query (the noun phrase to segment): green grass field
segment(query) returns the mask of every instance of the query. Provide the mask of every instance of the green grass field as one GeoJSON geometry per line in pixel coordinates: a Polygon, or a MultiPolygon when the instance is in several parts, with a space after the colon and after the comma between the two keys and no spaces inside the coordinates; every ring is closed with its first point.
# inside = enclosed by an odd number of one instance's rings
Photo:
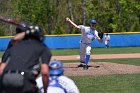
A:
{"type": "MultiPolygon", "coordinates": [[[[120,59],[90,59],[90,62],[109,62],[123,64],[128,64],[133,65],[140,66],[140,59],[138,58],[124,58],[120,59]]],[[[74,62],[72,63],[77,62],[80,60],[64,60],[61,62],[67,63],[69,63],[74,62]]]]}
{"type": "MultiPolygon", "coordinates": [[[[115,75],[97,76],[90,76],[80,77],[74,76],[76,77],[70,77],[74,80],[80,91],[80,93],[140,93],[140,74],[126,74],[124,75],[115,75]]],[[[93,48],[91,52],[95,54],[113,54],[130,53],[140,53],[140,47],[123,47],[121,48],[108,48],[110,49],[102,48],[93,48]]],[[[140,59],[129,58],[126,58],[122,59],[100,59],[90,60],[93,62],[111,62],[124,64],[128,64],[140,66],[140,59]]],[[[56,50],[51,50],[53,55],[78,55],[79,53],[79,49],[60,49],[56,50]]],[[[77,60],[65,60],[67,61],[62,61],[65,62],[77,62],[77,60]]],[[[0,56],[2,56],[3,52],[2,53],[1,51],[0,56]]]]}
{"type": "MultiPolygon", "coordinates": [[[[117,75],[99,76],[95,76],[75,77],[71,77],[75,82],[79,88],[80,92],[81,93],[140,93],[140,74],[128,74],[124,75],[117,75]]],[[[108,48],[110,49],[102,48],[93,48],[91,52],[91,53],[98,54],[113,54],[130,53],[140,53],[140,47],[125,47],[121,48],[108,48]]],[[[100,59],[90,60],[93,62],[111,62],[124,64],[128,64],[140,66],[140,60],[138,57],[137,59],[131,58],[126,58],[122,59],[100,59]]],[[[52,50],[52,54],[55,55],[78,55],[79,53],[79,49],[60,49],[58,50],[52,50]]],[[[79,60],[65,60],[67,61],[62,61],[65,62],[76,62],[79,60]]]]}
{"type": "MultiPolygon", "coordinates": [[[[129,53],[140,53],[140,47],[122,47],[120,48],[106,48],[108,49],[104,48],[92,48],[91,53],[98,54],[114,54],[129,53]]],[[[79,53],[79,49],[52,49],[51,51],[54,56],[67,55],[78,55],[79,53]]],[[[2,56],[3,52],[0,52],[0,58],[2,56]]]]}
{"type": "Polygon", "coordinates": [[[92,77],[93,76],[89,77],[90,76],[86,77],[70,77],[74,80],[75,80],[76,83],[80,90],[80,93],[140,93],[140,74],[132,74],[130,75],[116,75],[102,76],[98,76],[94,77],[96,76],[92,77]]]}
{"type": "MultiPolygon", "coordinates": [[[[92,55],[92,53],[95,54],[114,54],[129,53],[140,53],[140,47],[124,47],[120,48],[92,48],[91,53],[92,55]]],[[[57,55],[61,56],[59,55],[78,55],[79,53],[79,49],[55,49],[51,50],[53,55],[57,56],[57,55]]]]}
{"type": "MultiPolygon", "coordinates": [[[[107,48],[109,49],[103,48],[93,48],[91,52],[92,55],[92,53],[95,54],[116,54],[127,53],[125,54],[130,53],[140,53],[140,47],[122,47],[120,48],[107,48]]],[[[91,59],[92,62],[111,62],[116,63],[127,64],[136,65],[140,66],[140,59],[138,58],[125,58],[121,59],[91,59]]],[[[52,50],[52,54],[56,56],[61,55],[78,55],[79,53],[79,49],[60,49],[56,50],[52,50]]],[[[64,61],[62,62],[76,62],[80,60],[71,60],[73,61],[69,60],[64,61]]]]}

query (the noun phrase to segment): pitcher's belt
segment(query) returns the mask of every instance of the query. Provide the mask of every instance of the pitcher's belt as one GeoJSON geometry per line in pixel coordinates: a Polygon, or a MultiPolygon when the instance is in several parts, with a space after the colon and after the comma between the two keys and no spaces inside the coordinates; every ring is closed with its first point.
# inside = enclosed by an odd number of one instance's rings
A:
{"type": "Polygon", "coordinates": [[[86,43],[80,42],[83,44],[90,45],[92,43],[86,43]]]}
{"type": "Polygon", "coordinates": [[[82,41],[80,42],[83,44],[92,44],[90,43],[86,43],[82,41]]]}

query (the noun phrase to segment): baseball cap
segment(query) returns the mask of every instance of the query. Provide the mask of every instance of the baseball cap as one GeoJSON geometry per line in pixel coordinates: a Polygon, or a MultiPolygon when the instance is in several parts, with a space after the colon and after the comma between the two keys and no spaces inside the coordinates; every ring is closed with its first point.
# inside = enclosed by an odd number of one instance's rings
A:
{"type": "Polygon", "coordinates": [[[90,23],[95,24],[96,24],[96,20],[91,20],[90,23]]]}

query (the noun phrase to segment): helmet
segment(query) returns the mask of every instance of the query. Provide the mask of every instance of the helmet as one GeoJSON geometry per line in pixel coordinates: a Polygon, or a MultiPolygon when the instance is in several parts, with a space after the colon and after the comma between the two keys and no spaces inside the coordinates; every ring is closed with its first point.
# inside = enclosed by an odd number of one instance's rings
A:
{"type": "Polygon", "coordinates": [[[58,76],[63,75],[64,70],[63,67],[63,63],[60,61],[56,60],[52,60],[51,62],[50,60],[49,66],[49,70],[50,76],[58,76]]]}
{"type": "Polygon", "coordinates": [[[35,26],[34,29],[37,30],[35,31],[39,33],[40,32],[41,34],[42,30],[40,26],[35,26]]]}
{"type": "Polygon", "coordinates": [[[95,24],[96,24],[96,20],[91,20],[90,23],[95,24]]]}
{"type": "Polygon", "coordinates": [[[42,28],[41,27],[36,25],[37,26],[33,26],[33,28],[35,31],[33,34],[33,36],[36,36],[40,38],[41,39],[42,38],[44,34],[42,28]]]}
{"type": "Polygon", "coordinates": [[[27,30],[28,29],[24,27],[27,27],[27,24],[23,23],[21,23],[21,26],[17,26],[16,29],[16,34],[23,32],[27,30]]]}
{"type": "Polygon", "coordinates": [[[32,39],[30,38],[35,39],[42,42],[44,39],[44,35],[43,31],[41,27],[36,25],[37,26],[27,26],[27,29],[26,27],[24,31],[29,30],[29,31],[28,35],[27,33],[24,39],[32,39]]]}

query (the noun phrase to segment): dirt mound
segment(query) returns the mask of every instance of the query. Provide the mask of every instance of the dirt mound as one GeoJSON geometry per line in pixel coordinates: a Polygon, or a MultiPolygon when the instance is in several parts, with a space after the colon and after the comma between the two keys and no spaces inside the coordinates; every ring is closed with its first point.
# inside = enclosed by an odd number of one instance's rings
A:
{"type": "Polygon", "coordinates": [[[106,62],[96,62],[92,63],[94,62],[89,62],[89,69],[87,70],[83,70],[83,68],[79,68],[76,66],[80,63],[76,62],[78,63],[64,63],[64,68],[65,72],[64,70],[64,75],[69,76],[98,76],[103,75],[118,74],[129,74],[136,73],[140,73],[140,66],[138,66],[123,64],[112,63],[106,62]]]}

